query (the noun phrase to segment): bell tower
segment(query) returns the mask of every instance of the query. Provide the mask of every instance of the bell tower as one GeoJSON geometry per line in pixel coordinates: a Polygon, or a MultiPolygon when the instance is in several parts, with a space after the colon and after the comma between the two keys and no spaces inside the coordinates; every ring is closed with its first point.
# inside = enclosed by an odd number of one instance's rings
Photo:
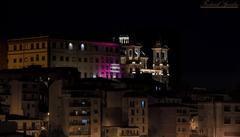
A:
{"type": "Polygon", "coordinates": [[[166,86],[168,86],[169,78],[169,72],[168,55],[168,51],[169,49],[167,45],[161,45],[163,44],[159,41],[157,41],[155,45],[154,45],[152,49],[153,53],[153,70],[160,70],[160,75],[159,75],[154,76],[162,83],[166,84],[166,86]]]}

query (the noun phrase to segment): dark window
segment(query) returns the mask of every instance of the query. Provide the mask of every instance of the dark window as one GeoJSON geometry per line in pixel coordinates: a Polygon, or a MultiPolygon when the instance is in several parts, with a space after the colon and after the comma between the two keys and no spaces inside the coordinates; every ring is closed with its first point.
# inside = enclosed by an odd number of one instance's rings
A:
{"type": "Polygon", "coordinates": [[[66,57],[66,61],[69,61],[69,57],[66,57]]]}
{"type": "Polygon", "coordinates": [[[36,49],[39,49],[39,43],[36,43],[36,49]]]}
{"type": "Polygon", "coordinates": [[[31,47],[31,49],[34,49],[34,44],[32,42],[31,47]]]}
{"type": "Polygon", "coordinates": [[[60,61],[63,61],[63,56],[60,56],[60,61]]]}
{"type": "Polygon", "coordinates": [[[87,62],[87,58],[84,58],[84,62],[87,62]]]}
{"type": "Polygon", "coordinates": [[[35,122],[32,122],[32,129],[33,129],[37,128],[35,126],[35,122]]]}
{"type": "Polygon", "coordinates": [[[30,104],[27,104],[27,109],[30,109],[30,104]]]}
{"type": "Polygon", "coordinates": [[[55,61],[56,61],[56,56],[52,56],[52,60],[55,61]]]}
{"type": "Polygon", "coordinates": [[[235,124],[240,124],[240,117],[237,117],[235,120],[235,124]]]}
{"type": "Polygon", "coordinates": [[[142,115],[144,115],[144,108],[142,111],[142,115]]]}
{"type": "Polygon", "coordinates": [[[26,130],[27,125],[26,122],[23,122],[23,130],[26,130]]]}
{"type": "Polygon", "coordinates": [[[111,48],[108,50],[111,52],[114,50],[111,48]]]}
{"type": "Polygon", "coordinates": [[[32,58],[31,56],[30,61],[33,62],[34,60],[33,56],[32,58]]]}
{"type": "Polygon", "coordinates": [[[95,59],[97,64],[98,62],[99,64],[99,59],[98,58],[95,59]]]}
{"type": "Polygon", "coordinates": [[[231,124],[231,118],[229,117],[224,117],[224,124],[231,124]]]}
{"type": "Polygon", "coordinates": [[[56,42],[52,42],[52,48],[56,49],[56,42]]]}
{"type": "Polygon", "coordinates": [[[22,84],[22,88],[27,88],[27,84],[22,84]]]}
{"type": "Polygon", "coordinates": [[[109,50],[108,47],[105,48],[106,52],[110,51],[109,50]]]}
{"type": "Polygon", "coordinates": [[[20,64],[22,62],[22,58],[20,58],[19,60],[20,64]]]}
{"type": "Polygon", "coordinates": [[[81,58],[78,58],[78,61],[81,62],[81,58]]]}
{"type": "Polygon", "coordinates": [[[62,41],[60,44],[60,48],[63,49],[64,47],[62,41]]]}
{"type": "Polygon", "coordinates": [[[15,44],[14,46],[14,51],[18,50],[17,49],[17,46],[15,44]]]}
{"type": "Polygon", "coordinates": [[[97,46],[95,48],[97,52],[99,50],[97,46]]]}
{"type": "Polygon", "coordinates": [[[45,56],[42,56],[42,61],[45,61],[45,56]]]}
{"type": "Polygon", "coordinates": [[[225,113],[226,112],[230,112],[231,110],[231,106],[229,105],[225,105],[224,108],[225,113]]]}
{"type": "Polygon", "coordinates": [[[39,55],[36,55],[36,61],[39,61],[39,55]]]}
{"type": "Polygon", "coordinates": [[[19,50],[22,50],[22,45],[20,45],[19,48],[19,50]]]}
{"type": "Polygon", "coordinates": [[[17,59],[13,59],[13,62],[16,63],[17,61],[17,59]]]}
{"type": "Polygon", "coordinates": [[[44,41],[42,44],[42,48],[44,49],[45,47],[46,49],[44,41]]]}
{"type": "Polygon", "coordinates": [[[134,109],[131,109],[131,115],[135,115],[134,109]]]}
{"type": "Polygon", "coordinates": [[[87,73],[84,73],[84,77],[87,78],[87,73]]]}
{"type": "Polygon", "coordinates": [[[158,59],[160,56],[160,54],[158,52],[156,56],[157,56],[158,59]]]}
{"type": "Polygon", "coordinates": [[[235,112],[240,112],[240,106],[235,106],[235,112]]]}
{"type": "Polygon", "coordinates": [[[116,47],[115,52],[118,53],[119,51],[118,47],[117,49],[116,47]]]}
{"type": "Polygon", "coordinates": [[[117,60],[116,58],[115,63],[118,64],[119,62],[118,58],[117,60]]]}

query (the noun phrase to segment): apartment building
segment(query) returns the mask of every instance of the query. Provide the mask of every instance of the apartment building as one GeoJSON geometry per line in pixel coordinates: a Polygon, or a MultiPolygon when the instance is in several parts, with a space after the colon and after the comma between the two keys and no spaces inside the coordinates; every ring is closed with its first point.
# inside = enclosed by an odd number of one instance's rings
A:
{"type": "Polygon", "coordinates": [[[88,92],[85,92],[80,89],[74,89],[76,90],[68,89],[64,89],[63,82],[64,81],[60,80],[53,83],[50,88],[50,100],[49,104],[50,118],[50,134],[54,133],[54,131],[58,130],[64,133],[65,136],[72,137],[100,137],[101,135],[101,100],[99,97],[88,92]]]}
{"type": "Polygon", "coordinates": [[[208,101],[210,102],[201,102],[198,104],[199,120],[198,118],[199,126],[199,133],[201,136],[212,137],[236,137],[240,136],[240,104],[239,102],[229,101],[219,102],[212,101],[208,101]]]}
{"type": "Polygon", "coordinates": [[[142,136],[148,136],[148,100],[146,95],[134,92],[127,92],[129,93],[125,93],[125,94],[122,98],[122,118],[123,122],[128,123],[128,126],[138,127],[139,129],[139,135],[142,136]]]}

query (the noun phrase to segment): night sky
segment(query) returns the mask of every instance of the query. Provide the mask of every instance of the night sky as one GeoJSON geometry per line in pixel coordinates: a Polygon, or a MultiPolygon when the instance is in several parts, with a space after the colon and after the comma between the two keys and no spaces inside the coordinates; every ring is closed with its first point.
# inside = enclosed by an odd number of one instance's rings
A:
{"type": "Polygon", "coordinates": [[[86,40],[111,40],[112,36],[120,34],[129,34],[144,45],[144,49],[149,54],[148,48],[153,45],[155,40],[160,39],[171,48],[170,53],[170,62],[172,79],[175,84],[196,86],[216,89],[227,88],[235,88],[240,82],[240,65],[239,61],[240,57],[239,37],[240,29],[240,23],[239,19],[240,15],[235,9],[200,9],[199,3],[190,2],[170,1],[138,1],[134,0],[128,1],[92,1],[90,0],[86,1],[82,0],[77,2],[68,0],[64,2],[60,1],[45,1],[36,0],[21,2],[23,1],[8,2],[7,11],[7,21],[1,24],[2,29],[1,34],[2,38],[12,38],[28,36],[33,36],[49,34],[86,40]]]}

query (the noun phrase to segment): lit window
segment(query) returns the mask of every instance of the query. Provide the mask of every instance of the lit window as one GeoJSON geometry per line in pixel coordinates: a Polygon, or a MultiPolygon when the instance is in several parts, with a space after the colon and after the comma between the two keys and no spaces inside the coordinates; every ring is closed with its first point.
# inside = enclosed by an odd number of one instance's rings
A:
{"type": "Polygon", "coordinates": [[[143,99],[141,102],[141,108],[145,108],[145,101],[143,99]]]}
{"type": "Polygon", "coordinates": [[[69,50],[72,50],[73,48],[73,44],[71,43],[70,42],[68,46],[69,50]]]}
{"type": "Polygon", "coordinates": [[[80,45],[81,51],[83,51],[85,50],[85,45],[83,43],[80,45]]]}
{"type": "Polygon", "coordinates": [[[86,125],[88,122],[88,120],[86,119],[82,119],[81,122],[82,124],[86,125]]]}

